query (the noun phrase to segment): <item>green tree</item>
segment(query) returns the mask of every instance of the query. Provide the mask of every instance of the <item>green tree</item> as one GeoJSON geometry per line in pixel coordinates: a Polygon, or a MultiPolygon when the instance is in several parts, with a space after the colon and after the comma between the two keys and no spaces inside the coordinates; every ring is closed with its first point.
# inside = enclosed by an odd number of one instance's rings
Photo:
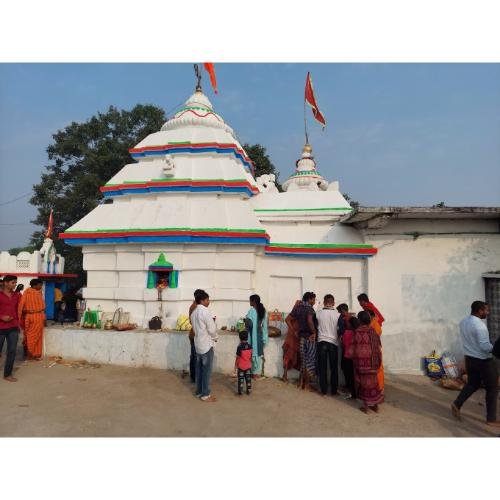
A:
{"type": "MultiPolygon", "coordinates": [[[[99,112],[84,123],[73,123],[53,135],[54,142],[48,146],[47,152],[50,163],[42,175],[41,182],[33,187],[34,194],[29,203],[38,208],[38,215],[32,222],[45,228],[52,208],[54,212],[54,236],[63,232],[95,208],[102,198],[99,189],[126,164],[132,161],[128,151],[148,135],[159,130],[166,119],[164,110],[152,105],[137,105],[129,111],[118,109],[112,106],[104,113],[99,112]]],[[[82,270],[82,254],[79,248],[66,245],[55,236],[54,241],[57,251],[66,258],[65,269],[69,272],[78,272],[82,270]]],[[[44,230],[33,233],[30,243],[39,248],[44,240],[44,230]]]]}
{"type": "Polygon", "coordinates": [[[244,144],[243,147],[247,154],[254,164],[255,168],[254,179],[264,174],[274,174],[276,177],[276,185],[281,192],[282,190],[281,186],[278,181],[279,173],[276,169],[269,156],[266,152],[266,148],[259,144],[244,144]]]}
{"type": "Polygon", "coordinates": [[[18,256],[17,255],[22,252],[25,251],[29,253],[32,253],[36,250],[35,246],[31,245],[27,245],[29,246],[21,247],[17,247],[9,249],[9,254],[18,256]]]}

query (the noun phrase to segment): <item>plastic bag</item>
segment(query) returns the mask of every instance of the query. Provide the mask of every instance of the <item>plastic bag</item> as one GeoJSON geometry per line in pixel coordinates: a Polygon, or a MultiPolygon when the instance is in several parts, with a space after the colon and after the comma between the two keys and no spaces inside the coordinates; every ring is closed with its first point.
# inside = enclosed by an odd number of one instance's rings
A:
{"type": "Polygon", "coordinates": [[[441,359],[442,366],[444,370],[447,377],[452,378],[458,378],[460,375],[460,373],[456,359],[451,355],[443,352],[441,359]]]}
{"type": "Polygon", "coordinates": [[[268,336],[279,336],[285,331],[284,312],[279,312],[276,308],[275,310],[268,313],[268,322],[269,332],[274,332],[268,336]]]}
{"type": "Polygon", "coordinates": [[[189,318],[186,314],[180,314],[177,319],[176,326],[176,330],[185,331],[190,331],[192,328],[189,318]]]}
{"type": "Polygon", "coordinates": [[[441,378],[446,375],[441,361],[441,357],[434,351],[424,358],[426,371],[428,376],[432,378],[441,378]]]}
{"type": "Polygon", "coordinates": [[[461,391],[465,385],[464,382],[459,379],[450,378],[446,377],[442,377],[440,381],[441,386],[447,389],[461,391]]]}

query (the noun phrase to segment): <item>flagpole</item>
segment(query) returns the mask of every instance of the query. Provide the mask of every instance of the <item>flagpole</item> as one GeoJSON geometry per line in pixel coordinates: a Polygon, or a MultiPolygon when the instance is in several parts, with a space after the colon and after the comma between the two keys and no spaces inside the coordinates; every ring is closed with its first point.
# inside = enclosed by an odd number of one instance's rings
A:
{"type": "Polygon", "coordinates": [[[307,124],[306,117],[306,100],[304,96],[304,121],[305,139],[305,143],[307,144],[309,143],[308,138],[307,124]]]}

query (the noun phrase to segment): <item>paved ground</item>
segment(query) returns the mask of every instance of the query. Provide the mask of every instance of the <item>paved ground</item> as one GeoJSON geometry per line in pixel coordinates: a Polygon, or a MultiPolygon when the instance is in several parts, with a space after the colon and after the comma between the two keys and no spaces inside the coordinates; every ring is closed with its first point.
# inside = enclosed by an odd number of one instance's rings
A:
{"type": "Polygon", "coordinates": [[[18,383],[9,383],[0,378],[0,436],[276,436],[496,436],[484,423],[483,392],[477,392],[464,408],[464,423],[457,422],[450,416],[449,405],[457,393],[439,388],[423,376],[387,376],[386,401],[379,414],[365,415],[358,410],[359,404],[332,397],[323,398],[316,394],[306,393],[276,379],[257,380],[252,396],[234,396],[234,378],[214,374],[213,391],[220,401],[212,404],[202,403],[193,396],[191,383],[177,372],[149,369],[137,369],[103,365],[98,368],[55,365],[49,368],[46,362],[30,363],[18,361],[16,373],[18,383]]]}

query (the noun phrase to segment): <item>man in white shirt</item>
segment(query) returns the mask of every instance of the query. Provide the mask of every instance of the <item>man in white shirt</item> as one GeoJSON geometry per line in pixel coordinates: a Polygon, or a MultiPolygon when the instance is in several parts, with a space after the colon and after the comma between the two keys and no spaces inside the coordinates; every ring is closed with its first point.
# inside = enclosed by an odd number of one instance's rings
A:
{"type": "Polygon", "coordinates": [[[496,427],[500,427],[500,422],[496,420],[497,412],[498,382],[498,375],[496,363],[491,354],[493,347],[490,341],[488,330],[483,321],[489,313],[489,307],[484,301],[474,301],[471,306],[471,314],[462,320],[459,325],[465,358],[466,370],[468,376],[467,383],[451,406],[452,414],[461,421],[460,410],[465,401],[484,384],[486,391],[487,424],[496,427]]]}
{"type": "Polygon", "coordinates": [[[208,293],[201,291],[196,296],[196,308],[192,313],[190,318],[194,334],[194,342],[196,353],[196,396],[205,402],[215,402],[216,398],[211,395],[210,384],[213,363],[214,351],[214,345],[218,338],[215,322],[208,308],[210,302],[208,293]]]}
{"type": "Polygon", "coordinates": [[[338,335],[338,320],[340,315],[334,307],[335,303],[333,295],[327,294],[324,298],[324,304],[322,309],[316,313],[318,324],[318,357],[319,379],[321,392],[325,396],[328,391],[328,382],[327,378],[328,363],[330,366],[331,395],[337,395],[338,383],[338,346],[339,342],[338,335]]]}

